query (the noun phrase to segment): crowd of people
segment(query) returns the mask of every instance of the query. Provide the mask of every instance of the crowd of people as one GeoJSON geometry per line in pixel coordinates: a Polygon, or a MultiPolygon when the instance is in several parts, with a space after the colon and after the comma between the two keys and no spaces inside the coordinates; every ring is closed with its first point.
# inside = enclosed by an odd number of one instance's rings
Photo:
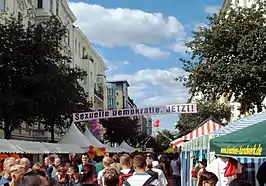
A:
{"type": "Polygon", "coordinates": [[[74,161],[61,161],[60,157],[49,156],[44,159],[44,163],[34,163],[32,166],[30,161],[26,158],[16,159],[13,157],[6,158],[3,162],[3,170],[0,181],[0,186],[78,186],[146,186],[150,185],[159,186],[164,186],[168,185],[167,177],[172,173],[173,185],[176,186],[180,186],[180,161],[176,158],[178,154],[171,161],[169,156],[164,155],[156,158],[150,154],[114,154],[113,156],[97,157],[90,159],[88,154],[86,153],[81,156],[80,162],[74,161]]]}
{"type": "MultiPolygon", "coordinates": [[[[150,154],[116,154],[112,156],[96,157],[92,160],[89,158],[88,154],[83,154],[80,159],[80,162],[74,161],[64,161],[63,163],[59,157],[49,156],[44,159],[44,164],[36,163],[31,166],[31,162],[26,158],[16,159],[13,157],[6,158],[3,163],[3,170],[0,181],[0,186],[165,186],[169,185],[176,186],[181,186],[181,164],[179,156],[179,152],[170,156],[168,155],[161,155],[156,158],[150,154]],[[172,179],[166,179],[170,177],[172,179]]],[[[213,173],[206,170],[207,163],[204,161],[201,162],[201,169],[198,174],[198,186],[216,186],[218,181],[217,176],[213,173]]],[[[236,179],[231,182],[229,186],[248,186],[248,185],[236,179]]]]}

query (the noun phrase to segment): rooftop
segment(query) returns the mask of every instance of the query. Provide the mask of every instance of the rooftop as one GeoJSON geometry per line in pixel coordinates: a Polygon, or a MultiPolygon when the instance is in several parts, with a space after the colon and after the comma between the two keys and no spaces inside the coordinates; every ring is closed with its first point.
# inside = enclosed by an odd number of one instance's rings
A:
{"type": "Polygon", "coordinates": [[[117,81],[107,81],[107,83],[118,84],[126,84],[128,88],[130,86],[127,80],[119,80],[117,81]]]}

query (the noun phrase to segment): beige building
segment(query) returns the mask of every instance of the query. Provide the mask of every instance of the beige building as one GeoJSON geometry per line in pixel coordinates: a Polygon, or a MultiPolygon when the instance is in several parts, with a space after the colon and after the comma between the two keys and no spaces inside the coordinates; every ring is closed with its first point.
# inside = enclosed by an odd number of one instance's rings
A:
{"type": "MultiPolygon", "coordinates": [[[[88,99],[93,105],[93,109],[97,110],[100,109],[102,110],[107,108],[107,99],[106,72],[107,68],[103,60],[80,29],[74,26],[74,22],[76,21],[76,17],[70,9],[66,0],[0,0],[0,10],[8,12],[13,15],[22,20],[22,23],[26,26],[47,20],[52,15],[57,15],[63,24],[67,26],[68,33],[63,44],[65,46],[63,52],[72,58],[72,66],[79,66],[87,72],[87,77],[82,81],[80,83],[88,94],[88,99]]],[[[47,141],[50,139],[50,133],[44,130],[43,126],[37,124],[32,127],[24,125],[19,129],[12,132],[12,137],[16,139],[47,141]]],[[[61,137],[58,130],[55,135],[56,141],[61,137]]]]}

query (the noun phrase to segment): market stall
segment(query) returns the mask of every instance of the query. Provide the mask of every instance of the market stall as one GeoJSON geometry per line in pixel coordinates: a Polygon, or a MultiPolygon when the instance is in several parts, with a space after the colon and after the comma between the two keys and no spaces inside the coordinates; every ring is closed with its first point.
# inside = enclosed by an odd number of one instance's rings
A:
{"type": "Polygon", "coordinates": [[[170,143],[174,146],[182,146],[181,160],[182,164],[181,173],[181,177],[182,185],[190,186],[194,186],[196,185],[196,181],[194,181],[192,173],[194,169],[198,164],[198,162],[204,159],[207,159],[209,163],[211,157],[209,151],[209,142],[213,135],[211,135],[213,132],[222,128],[222,126],[216,119],[211,116],[203,122],[199,127],[190,133],[170,143]]]}
{"type": "Polygon", "coordinates": [[[120,145],[119,147],[124,151],[122,152],[125,152],[132,153],[136,151],[136,149],[127,144],[124,140],[120,145]]]}

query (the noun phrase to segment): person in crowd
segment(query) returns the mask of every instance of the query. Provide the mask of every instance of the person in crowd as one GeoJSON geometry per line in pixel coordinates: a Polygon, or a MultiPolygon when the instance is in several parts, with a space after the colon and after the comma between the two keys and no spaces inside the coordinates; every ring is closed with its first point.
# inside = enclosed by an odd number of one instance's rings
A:
{"type": "Polygon", "coordinates": [[[158,179],[160,182],[162,186],[166,186],[168,183],[168,182],[163,172],[160,168],[159,162],[157,161],[153,161],[152,164],[152,168],[153,166],[152,170],[158,173],[158,179]]]}
{"type": "Polygon", "coordinates": [[[22,178],[25,173],[25,168],[24,166],[19,164],[16,164],[14,165],[10,168],[11,182],[9,182],[9,185],[12,186],[18,186],[20,183],[22,178]]]}
{"type": "Polygon", "coordinates": [[[152,161],[153,163],[152,159],[146,159],[146,172],[151,176],[156,178],[157,180],[158,178],[158,173],[152,170],[152,161]]]}
{"type": "Polygon", "coordinates": [[[89,158],[87,153],[84,153],[82,156],[82,164],[81,164],[77,167],[79,167],[79,172],[81,175],[82,169],[82,167],[85,165],[89,164],[89,158]]]}
{"type": "Polygon", "coordinates": [[[147,160],[149,160],[153,161],[153,158],[151,153],[147,153],[146,158],[147,156],[147,160]]]}
{"type": "Polygon", "coordinates": [[[26,173],[31,171],[31,167],[30,169],[31,165],[30,160],[26,158],[21,158],[20,163],[22,165],[25,167],[25,171],[26,173]]]}
{"type": "Polygon", "coordinates": [[[67,169],[67,174],[69,174],[69,172],[68,171],[71,166],[71,161],[68,160],[64,162],[66,163],[64,164],[65,166],[66,171],[67,169]]]}
{"type": "Polygon", "coordinates": [[[172,173],[172,180],[173,186],[181,186],[181,165],[179,155],[179,153],[175,153],[173,159],[172,161],[171,159],[171,164],[170,162],[172,173]]]}
{"type": "Polygon", "coordinates": [[[113,168],[107,168],[109,169],[105,169],[103,174],[104,180],[104,186],[117,186],[119,182],[119,175],[117,171],[117,169],[113,168]]]}
{"type": "Polygon", "coordinates": [[[266,162],[262,163],[257,172],[257,173],[256,177],[258,182],[260,186],[264,186],[266,183],[266,162]]]}
{"type": "Polygon", "coordinates": [[[103,158],[103,163],[104,169],[99,172],[98,176],[97,180],[98,178],[98,185],[103,186],[104,186],[104,179],[103,174],[106,169],[110,168],[113,163],[114,163],[112,158],[111,158],[107,156],[103,158]]]}
{"type": "Polygon", "coordinates": [[[102,170],[104,169],[103,163],[102,163],[104,156],[97,156],[93,159],[98,163],[95,163],[96,172],[96,176],[98,176],[98,173],[102,170]]]}
{"type": "Polygon", "coordinates": [[[74,166],[76,165],[70,167],[68,173],[69,171],[69,186],[81,186],[81,184],[80,179],[78,166],[74,166]]]}
{"type": "Polygon", "coordinates": [[[67,169],[66,171],[65,166],[61,165],[59,165],[58,169],[57,173],[58,172],[57,176],[56,177],[56,181],[57,179],[58,186],[66,186],[68,184],[69,178],[67,174],[67,169]]]}
{"type": "Polygon", "coordinates": [[[166,160],[167,162],[166,157],[165,155],[162,155],[160,159],[160,166],[162,170],[167,177],[168,173],[167,175],[168,172],[167,167],[166,163],[167,165],[166,160]]]}
{"type": "Polygon", "coordinates": [[[134,172],[134,170],[132,168],[132,161],[131,156],[127,154],[123,154],[120,158],[121,170],[120,172],[124,174],[129,174],[129,173],[133,174],[134,172]]]}
{"type": "Polygon", "coordinates": [[[237,178],[236,178],[230,182],[229,185],[230,186],[251,186],[251,184],[250,184],[246,181],[240,180],[237,178]]]}
{"type": "Polygon", "coordinates": [[[0,181],[0,185],[5,185],[3,186],[10,185],[7,183],[11,182],[12,178],[11,177],[11,172],[10,172],[12,165],[13,167],[16,163],[15,158],[11,157],[7,158],[6,158],[3,164],[3,168],[4,172],[3,176],[2,176],[0,181]]]}
{"type": "Polygon", "coordinates": [[[119,172],[121,169],[120,159],[119,156],[116,154],[114,154],[112,157],[114,163],[113,164],[113,165],[119,172]]]}
{"type": "Polygon", "coordinates": [[[58,170],[61,166],[60,167],[61,163],[61,159],[57,157],[56,159],[55,157],[54,163],[54,167],[56,168],[57,172],[58,170]]]}
{"type": "Polygon", "coordinates": [[[81,179],[80,179],[83,186],[96,186],[97,184],[97,178],[96,176],[95,169],[94,165],[90,164],[87,164],[82,166],[82,170],[81,179]]]}
{"type": "Polygon", "coordinates": [[[134,186],[150,185],[149,184],[156,186],[161,186],[159,180],[151,176],[147,173],[146,172],[146,158],[140,155],[138,155],[134,157],[133,162],[133,167],[135,171],[135,173],[124,182],[123,186],[130,186],[128,185],[134,186]]]}
{"type": "Polygon", "coordinates": [[[45,166],[38,162],[36,163],[32,166],[32,170],[35,171],[36,170],[40,170],[45,172],[45,166]]]}
{"type": "Polygon", "coordinates": [[[44,174],[39,174],[38,171],[33,171],[29,172],[26,172],[28,173],[24,174],[22,178],[19,186],[48,186],[48,182],[45,176],[45,174],[43,175],[44,174]]]}
{"type": "Polygon", "coordinates": [[[48,178],[49,185],[54,185],[56,180],[55,181],[56,173],[57,173],[56,169],[53,164],[52,159],[51,157],[46,157],[45,160],[45,165],[47,168],[46,174],[48,178]]]}
{"type": "Polygon", "coordinates": [[[199,179],[198,185],[201,186],[216,186],[217,182],[219,181],[217,176],[213,173],[211,172],[205,171],[201,173],[199,179]]]}

